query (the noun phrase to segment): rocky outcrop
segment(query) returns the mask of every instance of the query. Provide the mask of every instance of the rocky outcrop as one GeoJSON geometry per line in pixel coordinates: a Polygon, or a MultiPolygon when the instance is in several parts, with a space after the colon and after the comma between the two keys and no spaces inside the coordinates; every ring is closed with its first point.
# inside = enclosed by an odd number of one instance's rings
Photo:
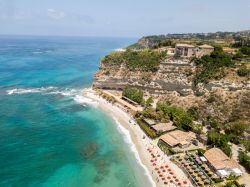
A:
{"type": "Polygon", "coordinates": [[[193,93],[193,88],[192,75],[195,67],[186,60],[177,60],[169,59],[161,63],[158,71],[154,73],[149,72],[133,71],[128,70],[122,65],[118,67],[109,67],[102,65],[100,70],[96,73],[93,86],[94,88],[109,89],[121,90],[124,86],[129,85],[141,88],[151,93],[159,93],[157,94],[165,93],[171,91],[175,91],[182,95],[188,95],[193,93]]]}
{"type": "Polygon", "coordinates": [[[243,81],[233,81],[224,79],[220,80],[212,81],[206,84],[199,84],[194,87],[193,78],[196,67],[186,59],[180,59],[168,58],[161,62],[157,72],[130,71],[122,64],[119,66],[109,66],[106,64],[101,64],[100,70],[95,74],[94,80],[93,87],[101,89],[108,89],[121,90],[127,85],[137,87],[147,91],[151,93],[160,94],[171,92],[177,92],[180,96],[195,95],[201,96],[212,91],[217,89],[221,89],[227,91],[250,90],[250,81],[245,80],[243,81]]]}

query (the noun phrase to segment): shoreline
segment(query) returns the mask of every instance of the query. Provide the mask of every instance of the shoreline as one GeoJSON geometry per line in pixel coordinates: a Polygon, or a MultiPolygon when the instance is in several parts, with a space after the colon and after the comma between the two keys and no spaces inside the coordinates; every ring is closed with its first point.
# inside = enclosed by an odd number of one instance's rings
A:
{"type": "MultiPolygon", "coordinates": [[[[153,187],[174,186],[178,186],[174,184],[166,184],[161,180],[159,178],[158,174],[155,170],[155,168],[150,161],[151,157],[150,153],[147,151],[148,147],[152,147],[161,157],[161,162],[168,162],[171,166],[171,167],[175,172],[177,174],[184,180],[189,181],[186,176],[183,171],[170,161],[168,156],[163,153],[157,146],[157,141],[152,140],[146,136],[146,135],[139,126],[134,124],[130,123],[131,118],[130,114],[117,106],[108,102],[94,91],[95,90],[89,89],[84,89],[82,93],[84,97],[85,97],[94,101],[98,103],[96,106],[111,116],[118,126],[118,130],[122,131],[121,133],[125,135],[125,137],[130,142],[125,142],[129,144],[132,151],[139,165],[145,170],[145,174],[149,179],[153,187]]],[[[190,181],[187,186],[192,186],[190,181]]]]}

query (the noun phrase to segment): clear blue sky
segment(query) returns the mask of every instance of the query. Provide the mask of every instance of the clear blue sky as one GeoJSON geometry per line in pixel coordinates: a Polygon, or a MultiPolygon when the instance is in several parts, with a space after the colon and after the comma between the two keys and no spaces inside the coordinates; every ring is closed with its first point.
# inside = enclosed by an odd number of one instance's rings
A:
{"type": "Polygon", "coordinates": [[[196,32],[229,31],[236,31],[250,28],[250,0],[156,0],[0,0],[0,34],[15,34],[38,35],[70,35],[93,36],[127,36],[138,37],[146,35],[173,33],[196,32]]]}

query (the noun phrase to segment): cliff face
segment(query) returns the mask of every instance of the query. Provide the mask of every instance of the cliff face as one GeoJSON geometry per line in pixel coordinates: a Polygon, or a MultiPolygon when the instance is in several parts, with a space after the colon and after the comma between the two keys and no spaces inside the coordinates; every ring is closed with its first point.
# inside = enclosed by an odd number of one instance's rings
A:
{"type": "Polygon", "coordinates": [[[176,105],[186,108],[193,106],[195,106],[199,108],[203,118],[210,115],[215,116],[222,121],[227,121],[234,116],[234,119],[240,111],[244,113],[241,117],[245,121],[249,121],[250,116],[244,112],[250,111],[250,103],[245,101],[249,100],[250,92],[250,80],[247,78],[243,78],[238,76],[235,69],[229,69],[227,73],[228,75],[219,80],[212,80],[205,84],[200,83],[195,87],[193,80],[196,70],[196,66],[187,59],[181,59],[167,58],[161,62],[159,66],[158,71],[154,72],[134,71],[130,71],[123,62],[119,65],[110,65],[102,62],[99,70],[94,77],[93,87],[96,88],[103,89],[122,90],[126,85],[135,86],[156,95],[158,100],[167,100],[176,105]]]}
{"type": "Polygon", "coordinates": [[[226,91],[231,91],[250,90],[250,82],[249,80],[231,76],[230,77],[226,77],[220,80],[213,80],[206,84],[199,84],[195,87],[193,82],[193,78],[196,67],[187,59],[178,59],[168,58],[160,63],[158,71],[154,72],[132,71],[128,70],[124,64],[116,66],[110,66],[106,64],[101,63],[101,67],[94,77],[94,81],[93,88],[107,89],[122,90],[124,86],[128,85],[138,87],[150,92],[151,93],[162,94],[170,92],[177,92],[181,96],[193,95],[195,94],[201,96],[213,91],[219,89],[226,91]]]}
{"type": "Polygon", "coordinates": [[[187,95],[192,94],[192,90],[193,84],[192,79],[192,75],[195,69],[195,67],[191,64],[190,64],[188,60],[177,60],[169,59],[161,62],[158,71],[153,73],[151,72],[133,71],[129,71],[123,64],[119,66],[115,66],[110,67],[102,64],[100,70],[96,73],[93,86],[95,88],[110,89],[114,89],[118,90],[122,89],[125,85],[129,85],[141,88],[150,92],[151,93],[163,94],[164,93],[173,91],[177,92],[181,95],[187,95]]]}

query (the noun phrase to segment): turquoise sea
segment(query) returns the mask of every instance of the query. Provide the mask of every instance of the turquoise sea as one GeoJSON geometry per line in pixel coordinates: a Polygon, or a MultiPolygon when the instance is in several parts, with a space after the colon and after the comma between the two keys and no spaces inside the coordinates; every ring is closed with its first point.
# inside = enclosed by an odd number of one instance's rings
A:
{"type": "Polygon", "coordinates": [[[133,43],[136,39],[112,38],[54,37],[11,36],[0,36],[0,187],[103,187],[146,187],[151,185],[145,171],[136,159],[130,144],[126,143],[125,135],[119,130],[114,120],[96,107],[94,103],[81,96],[81,90],[91,86],[94,73],[98,68],[101,57],[110,51],[133,43]]]}

